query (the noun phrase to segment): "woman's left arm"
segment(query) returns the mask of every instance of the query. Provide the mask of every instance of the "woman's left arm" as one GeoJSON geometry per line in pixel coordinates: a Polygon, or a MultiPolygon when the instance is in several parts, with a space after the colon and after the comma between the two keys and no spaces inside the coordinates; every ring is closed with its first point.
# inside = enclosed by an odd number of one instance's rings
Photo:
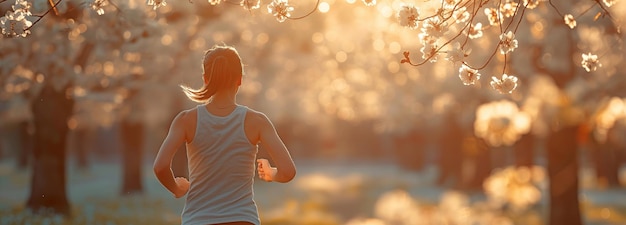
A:
{"type": "Polygon", "coordinates": [[[153,169],[156,176],[160,183],[177,198],[184,196],[187,193],[189,185],[180,179],[177,182],[171,169],[172,160],[176,152],[181,145],[185,143],[185,139],[184,118],[187,113],[184,111],[178,114],[174,119],[169,129],[169,131],[165,139],[160,148],[153,165],[153,169]]]}

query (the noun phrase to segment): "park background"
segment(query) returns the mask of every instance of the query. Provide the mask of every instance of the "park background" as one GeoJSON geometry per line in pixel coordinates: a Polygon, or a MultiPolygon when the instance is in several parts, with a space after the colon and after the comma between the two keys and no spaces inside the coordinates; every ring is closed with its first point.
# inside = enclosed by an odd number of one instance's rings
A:
{"type": "MultiPolygon", "coordinates": [[[[420,30],[403,27],[396,16],[403,3],[419,6],[424,17],[437,11],[441,1],[360,1],[348,0],[292,1],[294,18],[281,22],[266,11],[267,2],[261,2],[261,9],[247,10],[232,2],[174,1],[155,9],[143,1],[109,2],[101,16],[91,9],[88,1],[62,0],[52,12],[47,1],[33,0],[32,12],[50,12],[31,28],[27,37],[2,37],[0,49],[0,224],[178,224],[184,200],[172,198],[152,175],[151,164],[172,119],[179,111],[196,106],[183,95],[178,84],[199,87],[203,52],[214,45],[226,44],[237,48],[243,59],[245,74],[238,98],[239,103],[266,113],[291,152],[299,172],[289,184],[255,182],[255,195],[264,224],[626,224],[626,171],[622,168],[626,159],[626,82],[622,66],[624,37],[619,28],[626,16],[625,2],[619,1],[609,8],[602,1],[540,2],[538,7],[507,19],[515,22],[519,47],[508,58],[491,52],[498,47],[500,30],[493,27],[467,45],[472,51],[465,61],[484,66],[481,79],[469,86],[459,80],[459,65],[442,59],[416,67],[401,62],[408,50],[414,63],[420,61],[420,30]],[[504,70],[519,77],[519,86],[511,93],[502,94],[490,87],[489,81],[504,70]],[[589,51],[599,55],[603,66],[589,73],[580,65],[581,55],[589,51]],[[562,11],[577,15],[578,26],[573,30],[562,21],[562,11]],[[53,159],[60,160],[50,168],[63,173],[32,175],[53,159]],[[62,193],[68,196],[46,201],[36,193],[62,193]],[[58,148],[46,141],[60,137],[68,142],[58,148]],[[527,125],[517,124],[519,111],[529,115],[527,125]],[[66,138],[59,132],[48,128],[69,127],[66,138]],[[34,124],[34,118],[45,118],[41,124],[34,124]],[[45,161],[33,161],[34,153],[45,161]],[[477,110],[492,103],[492,109],[477,110]]],[[[174,163],[176,175],[186,176],[183,150],[174,163]]],[[[451,23],[445,38],[451,39],[463,31],[451,23]]],[[[508,1],[462,1],[493,7],[508,1]]],[[[14,1],[0,1],[0,14],[10,11],[14,1]]],[[[476,20],[488,25],[488,20],[477,15],[476,20]]],[[[259,157],[268,157],[260,148],[259,157]]],[[[475,14],[485,16],[479,7],[475,14]]]]}

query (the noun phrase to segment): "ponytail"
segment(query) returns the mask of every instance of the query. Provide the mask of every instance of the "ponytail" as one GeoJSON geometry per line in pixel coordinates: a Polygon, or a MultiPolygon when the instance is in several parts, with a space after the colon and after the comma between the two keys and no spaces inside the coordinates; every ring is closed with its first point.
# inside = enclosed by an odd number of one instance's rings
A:
{"type": "Polygon", "coordinates": [[[243,71],[240,57],[234,48],[225,46],[222,47],[216,46],[206,52],[203,62],[203,74],[205,82],[200,89],[193,89],[184,85],[180,85],[181,89],[189,99],[196,102],[203,103],[207,102],[214,95],[219,91],[229,87],[232,85],[236,85],[236,81],[241,78],[243,71]]]}

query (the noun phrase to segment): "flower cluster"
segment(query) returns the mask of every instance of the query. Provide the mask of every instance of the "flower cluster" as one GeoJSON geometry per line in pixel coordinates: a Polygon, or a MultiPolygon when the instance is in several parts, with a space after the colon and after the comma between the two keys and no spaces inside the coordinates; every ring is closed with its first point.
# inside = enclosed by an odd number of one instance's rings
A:
{"type": "Polygon", "coordinates": [[[504,55],[510,52],[513,52],[518,46],[518,42],[515,38],[515,34],[511,31],[509,31],[505,34],[501,34],[500,37],[500,44],[499,42],[500,53],[504,55]]]}
{"type": "Polygon", "coordinates": [[[470,39],[474,39],[479,38],[483,36],[482,27],[482,23],[479,22],[474,25],[470,25],[469,30],[468,28],[467,34],[470,39]]]}
{"type": "Polygon", "coordinates": [[[513,102],[505,100],[501,100],[480,105],[477,109],[476,114],[476,118],[474,122],[474,131],[477,137],[483,138],[489,145],[493,146],[512,145],[524,134],[528,133],[530,130],[531,119],[527,112],[520,111],[517,105],[513,102]]]}
{"type": "Polygon", "coordinates": [[[467,55],[466,51],[463,50],[461,45],[459,42],[455,42],[455,43],[451,45],[450,49],[448,50],[446,59],[454,63],[459,62],[463,62],[465,57],[467,56],[467,55]]]}
{"type": "MultiPolygon", "coordinates": [[[[287,0],[273,0],[267,7],[268,12],[276,18],[278,22],[283,22],[291,16],[290,14],[294,9],[294,7],[290,6],[287,0]]],[[[260,8],[260,0],[241,0],[239,5],[246,10],[254,10],[260,8]]],[[[152,6],[154,10],[167,5],[166,0],[147,0],[147,5],[152,6]]],[[[376,0],[362,0],[367,6],[376,5],[376,0]]],[[[209,4],[213,5],[217,5],[223,2],[223,0],[208,0],[209,4]]],[[[105,0],[94,0],[97,1],[107,1],[105,0]]]]}
{"type": "Polygon", "coordinates": [[[212,5],[217,5],[222,1],[220,0],[208,0],[209,4],[212,5]]]}
{"type": "Polygon", "coordinates": [[[362,0],[365,5],[368,6],[372,6],[376,5],[376,0],[362,0]]]}
{"type": "Polygon", "coordinates": [[[524,0],[524,4],[528,9],[532,9],[536,8],[539,4],[539,2],[542,0],[524,0]]]}
{"type": "Polygon", "coordinates": [[[572,29],[574,29],[577,25],[577,23],[573,16],[574,15],[568,14],[567,13],[564,17],[564,21],[566,25],[567,25],[572,29]]]}
{"type": "Polygon", "coordinates": [[[240,3],[241,6],[246,10],[252,10],[260,8],[260,0],[242,0],[240,3]]]}
{"type": "Polygon", "coordinates": [[[541,192],[539,188],[545,180],[545,171],[542,167],[536,166],[531,167],[509,167],[496,171],[489,177],[485,181],[483,185],[489,201],[495,204],[499,207],[503,207],[507,206],[516,211],[524,210],[537,203],[541,200],[541,192]]]}
{"type": "Polygon", "coordinates": [[[582,56],[582,60],[581,64],[582,66],[587,72],[596,71],[598,67],[600,67],[603,65],[599,62],[598,57],[599,56],[590,53],[584,54],[583,52],[582,56]]]}
{"type": "MultiPolygon", "coordinates": [[[[446,59],[456,64],[461,62],[458,75],[464,85],[473,85],[480,77],[479,69],[485,68],[487,64],[479,68],[473,67],[465,61],[470,51],[466,45],[469,39],[476,39],[482,37],[485,29],[492,27],[500,27],[499,40],[493,54],[499,51],[503,56],[515,51],[519,46],[516,37],[517,26],[511,29],[510,25],[517,20],[515,16],[522,10],[523,17],[523,10],[537,8],[542,0],[526,0],[520,1],[508,0],[502,1],[496,6],[482,8],[480,4],[478,9],[473,8],[471,12],[467,12],[467,4],[462,0],[441,0],[441,6],[435,10],[433,15],[419,19],[420,15],[419,9],[411,5],[402,5],[396,15],[400,25],[412,29],[422,25],[418,37],[422,45],[420,49],[423,61],[419,63],[413,63],[409,57],[409,52],[404,52],[404,57],[400,62],[418,66],[428,62],[433,63],[437,61],[440,53],[447,53],[446,59]],[[483,12],[489,24],[485,25],[474,18],[477,12],[483,12]],[[461,34],[466,34],[465,41],[456,40],[461,34]],[[459,32],[450,36],[449,31],[459,32]]],[[[503,74],[501,78],[492,77],[491,87],[502,94],[509,94],[516,89],[518,80],[515,76],[503,74]]],[[[582,54],[582,67],[588,72],[595,71],[602,66],[596,54],[582,54]]],[[[609,7],[613,6],[617,0],[603,0],[596,3],[606,12],[597,13],[594,20],[609,13],[604,6],[609,7]]],[[[565,24],[572,29],[576,28],[577,24],[576,18],[571,14],[566,14],[562,17],[565,24]]],[[[523,19],[519,18],[518,25],[523,19]]],[[[493,59],[489,58],[487,63],[493,59]]]]}
{"type": "Polygon", "coordinates": [[[160,7],[168,5],[166,4],[168,3],[164,0],[147,0],[147,5],[149,6],[153,6],[154,11],[155,10],[160,7]]]}
{"type": "Polygon", "coordinates": [[[503,94],[509,93],[510,94],[514,90],[515,90],[517,86],[518,78],[515,76],[505,74],[504,73],[500,79],[499,79],[495,77],[492,77],[492,81],[490,83],[493,89],[497,90],[498,91],[503,94]]]}
{"type": "Polygon", "coordinates": [[[484,11],[485,15],[486,15],[489,22],[491,26],[499,26],[501,22],[502,18],[502,14],[498,9],[492,8],[486,8],[484,11]]]}
{"type": "Polygon", "coordinates": [[[465,65],[462,65],[459,70],[459,77],[465,86],[466,85],[471,85],[475,84],[476,81],[480,79],[481,75],[478,71],[478,70],[473,69],[465,65]]]}
{"type": "Polygon", "coordinates": [[[93,0],[90,5],[91,5],[91,8],[99,15],[103,15],[104,13],[104,8],[107,4],[108,3],[107,1],[109,0],[93,0]]]}
{"type": "Polygon", "coordinates": [[[26,37],[30,32],[28,29],[34,24],[26,18],[31,15],[30,8],[30,4],[24,0],[16,0],[15,4],[12,7],[13,11],[10,10],[6,12],[5,16],[0,17],[0,25],[3,35],[11,37],[19,37],[17,36],[26,37]]]}
{"type": "Polygon", "coordinates": [[[401,26],[407,27],[411,29],[416,29],[418,25],[419,12],[417,7],[410,5],[403,5],[399,11],[398,10],[397,17],[401,26]]]}
{"type": "Polygon", "coordinates": [[[276,18],[279,22],[283,22],[288,18],[290,17],[290,11],[291,13],[294,9],[294,8],[288,4],[288,0],[273,0],[267,7],[269,13],[276,17],[276,18]]]}
{"type": "Polygon", "coordinates": [[[508,18],[514,16],[516,12],[519,5],[518,4],[518,3],[510,1],[507,1],[507,2],[500,5],[500,11],[503,16],[508,18]]]}
{"type": "Polygon", "coordinates": [[[595,126],[594,131],[595,129],[594,135],[596,139],[602,143],[606,142],[608,135],[610,131],[619,121],[626,122],[626,98],[612,97],[608,101],[604,101],[599,111],[595,113],[593,122],[595,126]]]}
{"type": "MultiPolygon", "coordinates": [[[[411,29],[415,29],[421,24],[421,28],[418,37],[422,44],[420,50],[422,57],[425,61],[419,64],[413,64],[406,53],[402,63],[409,63],[413,65],[418,65],[428,62],[437,62],[439,53],[447,53],[445,59],[456,64],[460,62],[459,77],[464,85],[473,85],[479,80],[481,75],[477,69],[473,68],[465,62],[465,58],[469,55],[470,50],[466,49],[465,42],[449,40],[442,45],[440,40],[445,39],[451,29],[455,31],[454,24],[458,24],[463,27],[460,31],[466,34],[468,39],[475,39],[483,36],[483,26],[480,22],[473,24],[469,21],[472,16],[465,6],[463,6],[459,0],[442,0],[442,6],[435,15],[420,20],[418,8],[410,5],[403,5],[397,13],[397,18],[399,21],[400,25],[411,29]],[[452,24],[447,23],[451,20],[455,22],[452,24]]],[[[489,22],[490,26],[500,26],[503,18],[515,16],[520,6],[519,2],[507,1],[495,8],[485,8],[484,12],[489,22]]],[[[507,54],[514,51],[518,46],[518,42],[513,31],[506,31],[500,35],[500,40],[498,43],[498,48],[501,54],[507,54]]],[[[502,93],[510,93],[517,87],[517,77],[504,74],[502,79],[494,79],[491,83],[492,87],[502,93]]]]}

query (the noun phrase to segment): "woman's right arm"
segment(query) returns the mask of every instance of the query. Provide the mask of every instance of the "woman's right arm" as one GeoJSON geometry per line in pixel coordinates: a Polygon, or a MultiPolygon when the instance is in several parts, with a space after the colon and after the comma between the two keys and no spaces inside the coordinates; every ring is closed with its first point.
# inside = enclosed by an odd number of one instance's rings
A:
{"type": "Polygon", "coordinates": [[[187,112],[183,111],[174,118],[167,135],[160,148],[153,165],[154,172],[159,182],[177,198],[179,198],[186,194],[189,187],[188,181],[175,178],[171,169],[171,165],[174,155],[181,145],[185,144],[184,118],[187,112]]]}
{"type": "Polygon", "coordinates": [[[282,141],[278,135],[274,126],[269,119],[263,114],[259,113],[259,120],[260,130],[259,139],[261,147],[267,151],[274,162],[277,171],[275,175],[272,180],[278,182],[285,183],[291,181],[295,177],[296,171],[295,165],[291,157],[287,148],[282,141]]]}

